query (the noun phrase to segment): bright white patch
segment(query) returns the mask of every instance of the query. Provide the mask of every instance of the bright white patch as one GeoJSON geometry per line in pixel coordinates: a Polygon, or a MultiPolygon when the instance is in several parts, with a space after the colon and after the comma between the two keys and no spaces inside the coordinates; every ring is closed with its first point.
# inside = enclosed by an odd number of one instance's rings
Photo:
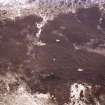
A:
{"type": "Polygon", "coordinates": [[[55,101],[52,101],[52,95],[51,97],[50,93],[42,94],[44,93],[38,93],[32,94],[28,91],[29,89],[25,83],[21,81],[20,82],[16,80],[15,75],[8,74],[5,76],[1,76],[0,74],[0,81],[2,80],[3,82],[3,84],[0,82],[0,88],[1,89],[0,92],[0,105],[57,105],[55,101]],[[8,88],[10,88],[9,85],[9,84],[16,83],[16,82],[21,84],[16,88],[16,90],[14,91],[12,91],[8,88]],[[4,89],[8,91],[5,91],[5,93],[1,93],[1,92],[3,89],[4,91],[4,89]],[[1,87],[1,86],[4,87],[2,88],[1,87]]]}
{"type": "MultiPolygon", "coordinates": [[[[72,86],[71,84],[71,94],[70,92],[71,99],[70,97],[71,101],[70,105],[85,105],[87,104],[81,100],[80,101],[81,98],[80,93],[81,95],[81,91],[82,93],[85,97],[85,93],[86,87],[84,85],[76,83],[75,82],[72,86]],[[75,104],[73,104],[73,103],[74,103],[75,104]]],[[[83,98],[85,100],[86,100],[84,96],[83,98]]]]}
{"type": "Polygon", "coordinates": [[[73,46],[75,49],[76,50],[80,50],[81,49],[80,46],[79,46],[74,43],[73,46]]]}
{"type": "Polygon", "coordinates": [[[56,42],[60,42],[60,40],[58,39],[56,39],[56,42]]]}
{"type": "Polygon", "coordinates": [[[84,92],[85,91],[85,87],[81,84],[78,84],[76,83],[72,85],[71,88],[71,97],[73,97],[77,100],[80,99],[80,94],[82,90],[84,92]]]}
{"type": "Polygon", "coordinates": [[[98,20],[101,22],[102,22],[103,18],[102,17],[98,20]]]}
{"type": "Polygon", "coordinates": [[[17,10],[17,16],[20,17],[21,15],[21,9],[19,7],[17,10]]]}
{"type": "Polygon", "coordinates": [[[36,32],[36,38],[35,36],[33,44],[36,45],[41,46],[45,46],[46,44],[47,43],[42,43],[40,39],[40,36],[44,26],[46,25],[48,20],[52,20],[53,18],[52,17],[48,17],[47,15],[40,14],[40,16],[41,16],[43,20],[39,23],[36,23],[38,30],[37,34],[36,32]]]}
{"type": "MultiPolygon", "coordinates": [[[[10,89],[6,89],[8,90],[6,94],[1,94],[0,92],[0,105],[58,105],[55,98],[53,97],[55,96],[51,96],[50,93],[42,94],[44,93],[38,93],[32,94],[28,91],[26,90],[30,90],[29,89],[26,84],[21,81],[17,83],[21,83],[20,84],[15,91],[10,91],[10,89]],[[53,98],[54,100],[51,99],[53,98]]],[[[71,85],[70,92],[70,102],[67,104],[65,103],[64,105],[87,105],[86,102],[88,100],[87,96],[91,96],[95,103],[94,105],[102,105],[96,100],[98,99],[94,98],[94,95],[92,96],[92,91],[93,93],[92,88],[93,90],[92,86],[89,85],[85,83],[75,83],[71,85]]],[[[16,78],[12,76],[12,78],[10,74],[8,74],[7,77],[0,77],[0,80],[3,80],[5,84],[8,84],[4,86],[6,87],[4,88],[9,88],[8,82],[9,83],[14,83],[15,81],[17,82],[16,78]]],[[[93,104],[88,104],[91,105],[93,104]]],[[[1,83],[0,85],[2,85],[1,83]]],[[[53,76],[53,73],[52,74],[53,76]]]]}
{"type": "MultiPolygon", "coordinates": [[[[75,3],[75,0],[38,0],[34,0],[30,2],[30,0],[0,0],[0,7],[2,8],[6,8],[6,10],[11,12],[13,14],[11,15],[16,15],[14,16],[10,16],[10,15],[9,13],[7,17],[15,19],[14,18],[19,15],[17,14],[16,10],[17,12],[17,8],[21,8],[22,11],[25,11],[26,10],[29,16],[30,12],[33,14],[38,14],[36,15],[42,14],[42,11],[45,17],[45,14],[49,14],[50,16],[53,15],[58,15],[60,13],[67,13],[69,12],[76,13],[77,8],[81,7],[80,6],[79,4],[81,0],[77,0],[78,2],[79,3],[75,3]],[[61,5],[61,3],[62,1],[65,3],[61,5]],[[11,8],[13,9],[11,11],[10,7],[11,8]],[[71,4],[70,5],[70,6],[67,5],[71,4]],[[15,11],[15,13],[12,12],[15,11]],[[8,8],[9,6],[10,8],[8,8]]],[[[98,3],[100,6],[100,8],[103,6],[99,4],[104,4],[105,2],[105,0],[97,0],[98,2],[93,1],[95,2],[93,2],[90,0],[89,1],[87,0],[85,4],[83,2],[83,5],[80,5],[84,7],[84,8],[86,7],[90,7],[92,3],[93,4],[98,3]]],[[[24,14],[23,12],[21,15],[21,17],[23,13],[24,14]]]]}
{"type": "Polygon", "coordinates": [[[47,44],[45,43],[44,43],[40,41],[36,43],[38,44],[36,45],[41,46],[45,46],[47,44]]]}
{"type": "Polygon", "coordinates": [[[24,85],[20,85],[17,91],[13,93],[10,93],[9,95],[9,93],[3,96],[0,96],[0,105],[58,105],[50,99],[52,98],[51,95],[49,93],[43,94],[41,93],[37,93],[32,95],[28,92],[27,91],[25,86],[24,85]]]}
{"type": "MultiPolygon", "coordinates": [[[[6,82],[5,83],[7,87],[8,92],[9,90],[9,86],[7,86],[11,83],[17,82],[16,77],[15,79],[16,75],[15,74],[13,75],[9,73],[7,73],[6,76],[7,77],[0,75],[0,81],[6,82]]],[[[9,70],[9,67],[8,68],[9,70]]]]}
{"type": "Polygon", "coordinates": [[[54,63],[56,60],[56,58],[53,58],[54,63]]]}
{"type": "Polygon", "coordinates": [[[42,31],[42,29],[45,25],[47,22],[48,18],[47,17],[43,17],[43,18],[42,22],[38,23],[37,22],[37,27],[39,30],[36,35],[36,37],[38,37],[39,38],[42,31]]]}
{"type": "MultiPolygon", "coordinates": [[[[94,101],[94,105],[101,105],[97,99],[93,96],[92,95],[92,86],[89,85],[85,83],[80,84],[82,83],[74,83],[73,85],[72,83],[70,90],[71,88],[70,95],[70,100],[71,100],[69,104],[65,104],[68,105],[87,105],[87,103],[85,102],[89,102],[88,98],[90,98],[86,96],[88,96],[92,97],[93,101],[94,101]]],[[[91,102],[89,105],[93,105],[91,102]]]]}
{"type": "Polygon", "coordinates": [[[76,9],[72,9],[71,11],[74,15],[76,13],[76,9]]]}
{"type": "Polygon", "coordinates": [[[44,26],[46,25],[48,20],[52,20],[54,18],[49,16],[48,16],[44,14],[39,13],[40,16],[43,20],[41,22],[37,23],[35,23],[38,29],[38,32],[37,32],[35,37],[34,35],[32,39],[29,35],[27,35],[27,39],[31,41],[33,43],[30,45],[28,45],[28,50],[27,55],[30,55],[35,45],[38,46],[45,46],[46,44],[47,43],[43,43],[40,39],[40,36],[44,26]]]}
{"type": "Polygon", "coordinates": [[[3,6],[7,5],[12,6],[19,5],[23,5],[27,3],[28,3],[29,0],[0,0],[0,4],[4,5],[3,6]]]}
{"type": "Polygon", "coordinates": [[[85,71],[83,69],[79,68],[76,70],[80,72],[85,71]]]}

